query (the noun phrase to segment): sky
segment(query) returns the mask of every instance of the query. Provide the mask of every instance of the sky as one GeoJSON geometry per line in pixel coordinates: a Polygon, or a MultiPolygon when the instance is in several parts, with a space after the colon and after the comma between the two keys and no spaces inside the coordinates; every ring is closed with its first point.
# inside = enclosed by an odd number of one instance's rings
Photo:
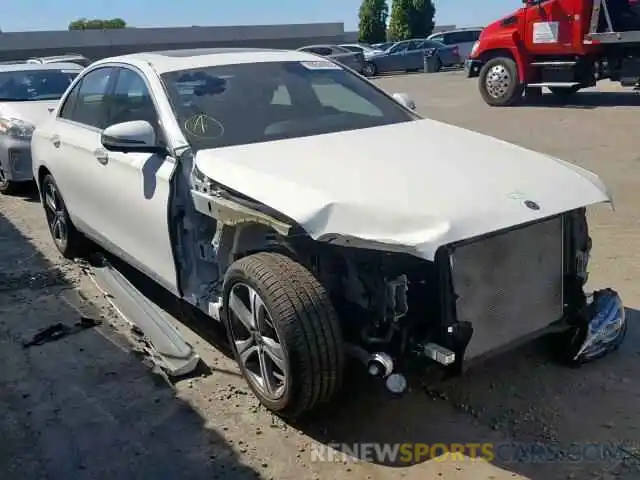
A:
{"type": "MultiPolygon", "coordinates": [[[[179,1],[159,0],[20,0],[5,3],[0,20],[0,27],[4,32],[39,30],[66,30],[70,21],[79,18],[97,18],[101,19],[119,17],[124,19],[128,25],[136,27],[234,25],[327,22],[343,22],[346,30],[357,30],[357,13],[361,0],[186,0],[179,1]]],[[[455,24],[459,26],[481,26],[499,18],[520,7],[521,0],[435,0],[437,11],[436,24],[455,24]]]]}

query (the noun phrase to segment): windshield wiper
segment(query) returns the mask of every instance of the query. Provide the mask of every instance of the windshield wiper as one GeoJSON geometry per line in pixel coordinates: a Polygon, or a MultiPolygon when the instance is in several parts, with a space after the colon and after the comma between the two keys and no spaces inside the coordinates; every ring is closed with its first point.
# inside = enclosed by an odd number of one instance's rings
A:
{"type": "Polygon", "coordinates": [[[30,98],[25,98],[7,97],[0,97],[0,102],[23,102],[33,100],[30,98]]]}

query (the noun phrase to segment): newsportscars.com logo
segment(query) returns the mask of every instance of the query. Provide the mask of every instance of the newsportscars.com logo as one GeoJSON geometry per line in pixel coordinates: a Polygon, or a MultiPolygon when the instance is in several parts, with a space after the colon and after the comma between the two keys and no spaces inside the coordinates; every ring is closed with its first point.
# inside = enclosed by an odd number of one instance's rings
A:
{"type": "Polygon", "coordinates": [[[637,446],[625,445],[618,443],[590,443],[565,446],[537,443],[524,443],[506,442],[504,443],[409,443],[395,444],[373,443],[341,444],[343,443],[314,444],[311,450],[311,461],[345,463],[356,461],[403,464],[423,462],[428,460],[443,461],[463,461],[467,459],[481,459],[489,462],[512,463],[596,462],[606,460],[619,460],[638,450],[637,446]]]}

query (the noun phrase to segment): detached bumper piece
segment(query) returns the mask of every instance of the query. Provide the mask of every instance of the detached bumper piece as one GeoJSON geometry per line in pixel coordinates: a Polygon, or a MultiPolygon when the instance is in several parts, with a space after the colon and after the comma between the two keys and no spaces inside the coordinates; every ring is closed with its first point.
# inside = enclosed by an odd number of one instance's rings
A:
{"type": "Polygon", "coordinates": [[[594,293],[592,302],[588,306],[589,323],[581,329],[580,336],[582,340],[579,349],[573,358],[573,362],[584,363],[597,359],[617,349],[622,343],[626,335],[627,323],[624,306],[621,297],[614,291],[610,289],[604,289],[594,293]]]}
{"type": "Polygon", "coordinates": [[[467,78],[474,78],[479,76],[480,70],[482,67],[482,62],[477,60],[467,59],[464,64],[464,68],[467,78]]]}

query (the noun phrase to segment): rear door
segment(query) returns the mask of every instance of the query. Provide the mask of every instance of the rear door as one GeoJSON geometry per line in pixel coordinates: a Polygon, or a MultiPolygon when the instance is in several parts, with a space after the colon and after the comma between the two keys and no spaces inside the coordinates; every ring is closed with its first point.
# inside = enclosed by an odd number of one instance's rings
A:
{"type": "Polygon", "coordinates": [[[424,40],[413,40],[407,42],[406,54],[404,58],[404,66],[403,70],[414,70],[419,69],[423,67],[424,57],[424,40]]]}
{"type": "Polygon", "coordinates": [[[376,62],[378,66],[378,70],[381,72],[401,71],[406,69],[409,44],[410,43],[406,41],[397,43],[394,45],[387,51],[385,56],[376,58],[376,62]]]}
{"type": "Polygon", "coordinates": [[[107,120],[108,92],[113,85],[116,70],[111,67],[103,67],[91,71],[80,80],[66,98],[50,133],[51,150],[49,154],[56,159],[50,162],[53,175],[64,199],[65,203],[74,223],[82,230],[102,241],[106,226],[102,214],[107,205],[102,204],[96,193],[96,188],[100,188],[99,177],[99,162],[103,156],[104,150],[101,144],[101,132],[107,120]]]}
{"type": "Polygon", "coordinates": [[[574,17],[570,9],[570,2],[554,0],[547,0],[535,3],[531,1],[526,10],[526,28],[525,45],[532,54],[544,54],[549,55],[570,53],[572,45],[572,34],[574,17]]]}

